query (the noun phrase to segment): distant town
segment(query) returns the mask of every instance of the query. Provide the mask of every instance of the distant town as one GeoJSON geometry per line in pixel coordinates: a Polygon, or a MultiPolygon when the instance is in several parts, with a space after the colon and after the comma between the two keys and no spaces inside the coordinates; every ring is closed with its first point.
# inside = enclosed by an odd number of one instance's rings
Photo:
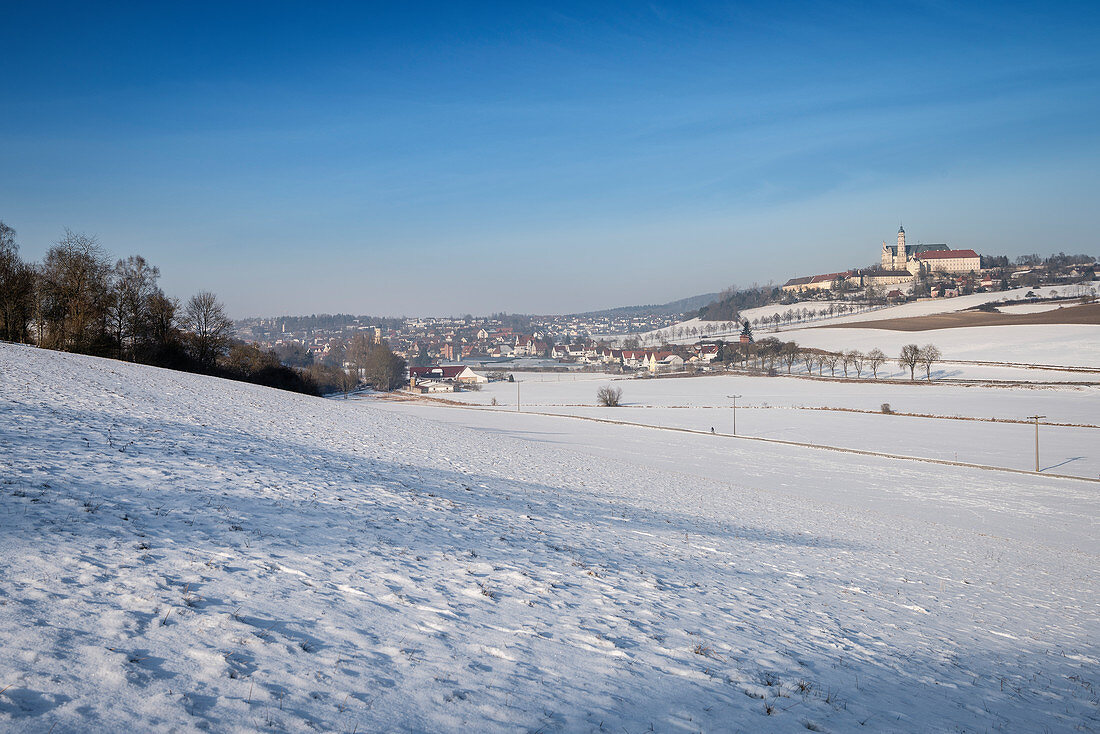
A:
{"type": "Polygon", "coordinates": [[[442,377],[445,365],[465,364],[480,368],[482,373],[453,371],[443,381],[476,383],[484,373],[518,369],[585,369],[662,372],[690,369],[705,370],[718,355],[722,341],[751,341],[753,330],[775,331],[899,303],[1026,287],[1037,300],[1043,287],[1082,284],[1082,296],[1090,295],[1085,284],[1100,276],[1100,265],[1091,257],[1082,255],[1020,256],[1011,261],[1007,256],[983,256],[971,249],[953,249],[946,244],[907,243],[905,229],[899,227],[896,244],[882,242],[880,263],[870,267],[792,278],[782,285],[728,291],[695,312],[668,313],[659,307],[616,310],[586,314],[538,316],[506,314],[488,316],[386,318],[340,314],[239,319],[234,325],[236,338],[273,352],[288,366],[305,367],[315,362],[348,369],[344,351],[352,338],[363,334],[372,343],[383,344],[408,363],[411,378],[442,377]]]}

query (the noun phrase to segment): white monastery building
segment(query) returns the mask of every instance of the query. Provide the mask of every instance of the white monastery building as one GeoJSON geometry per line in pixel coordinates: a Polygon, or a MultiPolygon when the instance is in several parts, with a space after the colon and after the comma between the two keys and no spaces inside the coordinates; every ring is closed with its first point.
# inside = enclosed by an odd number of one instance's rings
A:
{"type": "Polygon", "coordinates": [[[971,249],[953,250],[943,243],[927,244],[907,244],[904,227],[899,227],[896,246],[883,241],[881,251],[881,268],[876,270],[863,270],[793,278],[781,287],[784,291],[795,292],[833,289],[838,281],[848,281],[860,287],[893,285],[911,282],[922,272],[964,273],[981,271],[980,255],[971,249]]]}
{"type": "Polygon", "coordinates": [[[914,259],[918,264],[918,268],[923,268],[929,271],[934,272],[963,273],[980,271],[980,256],[973,250],[968,249],[964,250],[950,250],[928,251],[916,254],[914,259]]]}

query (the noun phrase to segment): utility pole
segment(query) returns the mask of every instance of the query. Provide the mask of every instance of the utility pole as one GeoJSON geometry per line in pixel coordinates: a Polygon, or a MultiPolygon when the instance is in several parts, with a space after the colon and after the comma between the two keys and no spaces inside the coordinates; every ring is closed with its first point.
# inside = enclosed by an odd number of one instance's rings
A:
{"type": "Polygon", "coordinates": [[[517,412],[521,412],[520,395],[520,383],[517,379],[516,383],[517,391],[517,412]]]}
{"type": "Polygon", "coordinates": [[[1028,420],[1035,420],[1035,471],[1040,472],[1039,445],[1039,420],[1046,417],[1045,415],[1028,416],[1028,420]]]}
{"type": "Polygon", "coordinates": [[[726,397],[733,399],[733,409],[732,413],[733,417],[733,435],[736,436],[737,434],[736,419],[736,411],[737,407],[736,400],[740,397],[744,397],[739,395],[730,395],[726,397]]]}

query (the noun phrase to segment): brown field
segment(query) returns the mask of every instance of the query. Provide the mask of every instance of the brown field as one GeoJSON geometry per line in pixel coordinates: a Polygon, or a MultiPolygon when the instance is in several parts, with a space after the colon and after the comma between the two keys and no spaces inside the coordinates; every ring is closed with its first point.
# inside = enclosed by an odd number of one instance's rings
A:
{"type": "Polygon", "coordinates": [[[954,328],[986,326],[1015,325],[1079,324],[1100,325],[1100,302],[1082,305],[1070,306],[1037,313],[1025,314],[1010,314],[975,311],[956,312],[924,316],[828,325],[824,325],[816,328],[864,328],[903,331],[921,331],[954,328]]]}

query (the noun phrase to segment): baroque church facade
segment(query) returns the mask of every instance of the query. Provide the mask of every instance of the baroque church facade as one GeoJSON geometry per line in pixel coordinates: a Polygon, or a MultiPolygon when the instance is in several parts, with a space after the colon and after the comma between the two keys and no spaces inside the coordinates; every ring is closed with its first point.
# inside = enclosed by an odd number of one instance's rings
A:
{"type": "Polygon", "coordinates": [[[981,271],[980,255],[971,249],[953,250],[945,243],[925,244],[907,244],[904,227],[898,227],[897,245],[882,243],[880,268],[868,270],[851,270],[843,272],[793,278],[781,287],[784,291],[793,292],[834,289],[839,282],[846,281],[859,287],[900,285],[913,282],[920,273],[976,273],[981,271]]]}
{"type": "Polygon", "coordinates": [[[904,271],[915,272],[919,270],[919,265],[917,255],[926,252],[951,250],[947,244],[907,244],[905,240],[905,233],[904,228],[899,226],[896,246],[882,242],[881,265],[883,270],[892,271],[904,271]]]}

